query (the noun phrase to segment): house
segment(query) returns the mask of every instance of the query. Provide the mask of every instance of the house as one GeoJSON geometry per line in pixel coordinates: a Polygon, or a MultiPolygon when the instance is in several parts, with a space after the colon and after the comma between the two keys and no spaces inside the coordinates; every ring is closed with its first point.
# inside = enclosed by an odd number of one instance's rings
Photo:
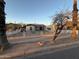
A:
{"type": "Polygon", "coordinates": [[[44,31],[46,28],[46,26],[42,24],[27,24],[26,27],[26,31],[30,30],[31,31],[44,31]]]}

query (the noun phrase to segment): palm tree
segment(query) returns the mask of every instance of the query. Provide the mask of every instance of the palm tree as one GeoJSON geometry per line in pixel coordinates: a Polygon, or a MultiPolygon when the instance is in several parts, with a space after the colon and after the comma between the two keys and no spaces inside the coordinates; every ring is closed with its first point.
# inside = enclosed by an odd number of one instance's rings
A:
{"type": "Polygon", "coordinates": [[[4,12],[5,8],[5,4],[4,0],[0,0],[0,49],[3,50],[9,46],[9,45],[6,35],[6,31],[5,18],[5,10],[4,12]]]}

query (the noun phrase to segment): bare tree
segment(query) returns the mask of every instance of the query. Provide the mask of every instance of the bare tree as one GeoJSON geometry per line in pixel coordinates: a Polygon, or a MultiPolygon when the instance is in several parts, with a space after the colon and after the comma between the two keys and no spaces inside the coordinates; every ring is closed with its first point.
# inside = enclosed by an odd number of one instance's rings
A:
{"type": "Polygon", "coordinates": [[[67,16],[68,12],[67,13],[61,12],[57,14],[56,14],[54,18],[53,19],[53,24],[57,24],[56,25],[55,35],[53,39],[54,40],[54,42],[57,37],[61,32],[66,25],[67,18],[68,20],[69,18],[70,12],[69,15],[68,14],[67,16]]]}

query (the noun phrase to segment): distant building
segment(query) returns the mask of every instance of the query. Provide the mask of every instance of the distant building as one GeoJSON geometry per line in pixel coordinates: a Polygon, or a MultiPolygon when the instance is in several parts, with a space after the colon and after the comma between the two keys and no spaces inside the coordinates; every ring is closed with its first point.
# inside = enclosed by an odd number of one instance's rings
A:
{"type": "Polygon", "coordinates": [[[46,26],[42,24],[27,24],[26,27],[26,31],[30,30],[31,31],[44,31],[46,28],[46,26]]]}
{"type": "Polygon", "coordinates": [[[47,30],[52,31],[50,32],[54,32],[56,29],[56,24],[52,24],[48,26],[47,25],[47,30]]]}

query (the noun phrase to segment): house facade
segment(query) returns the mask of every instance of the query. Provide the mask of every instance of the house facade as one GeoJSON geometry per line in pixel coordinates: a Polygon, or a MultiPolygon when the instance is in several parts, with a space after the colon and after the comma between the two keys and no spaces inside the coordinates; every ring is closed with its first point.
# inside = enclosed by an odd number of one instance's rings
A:
{"type": "Polygon", "coordinates": [[[31,31],[44,31],[46,28],[46,26],[42,24],[27,24],[26,27],[26,31],[30,30],[31,31]]]}

